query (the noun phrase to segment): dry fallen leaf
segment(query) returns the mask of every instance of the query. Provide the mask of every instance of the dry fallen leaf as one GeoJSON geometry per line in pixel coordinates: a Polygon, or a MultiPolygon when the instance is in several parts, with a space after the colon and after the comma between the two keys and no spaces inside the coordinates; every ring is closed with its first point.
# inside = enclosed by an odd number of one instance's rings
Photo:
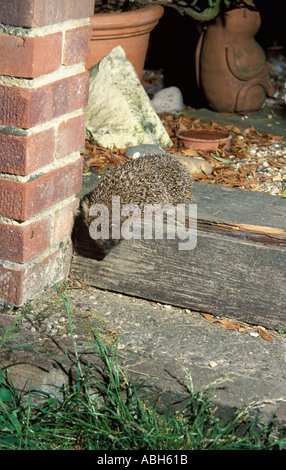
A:
{"type": "Polygon", "coordinates": [[[261,337],[266,340],[270,342],[273,342],[273,340],[262,328],[258,328],[258,332],[261,337]]]}
{"type": "Polygon", "coordinates": [[[204,317],[205,318],[208,320],[212,320],[211,321],[215,320],[213,315],[206,313],[201,313],[204,317]]]}
{"type": "Polygon", "coordinates": [[[201,313],[202,316],[208,320],[213,322],[216,323],[220,323],[225,329],[232,330],[236,330],[236,329],[242,332],[246,329],[250,327],[246,324],[238,321],[239,322],[234,322],[230,320],[226,320],[217,318],[214,317],[214,315],[206,313],[201,313]]]}
{"type": "Polygon", "coordinates": [[[227,329],[239,329],[240,326],[239,325],[232,322],[233,321],[225,320],[216,320],[221,324],[227,329]]]}
{"type": "Polygon", "coordinates": [[[106,329],[106,335],[108,336],[112,336],[117,334],[117,331],[113,329],[106,329]]]}

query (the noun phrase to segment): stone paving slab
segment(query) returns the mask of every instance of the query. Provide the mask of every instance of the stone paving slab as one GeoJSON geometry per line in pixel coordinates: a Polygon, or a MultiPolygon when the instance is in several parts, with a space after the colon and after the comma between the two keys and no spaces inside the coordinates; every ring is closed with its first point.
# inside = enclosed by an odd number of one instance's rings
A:
{"type": "MultiPolygon", "coordinates": [[[[75,339],[84,363],[100,363],[92,332],[98,330],[107,345],[117,338],[120,365],[134,381],[146,383],[144,390],[158,402],[159,409],[164,411],[181,397],[188,398],[187,388],[191,383],[195,391],[216,383],[211,399],[219,408],[220,414],[230,413],[234,410],[255,403],[252,410],[267,422],[276,414],[283,420],[286,402],[286,336],[273,331],[268,332],[274,342],[265,341],[261,336],[252,336],[254,329],[226,330],[221,324],[211,322],[197,312],[88,287],[79,287],[68,291],[73,310],[72,317],[75,339]]],[[[69,361],[73,356],[67,317],[63,302],[53,287],[26,306],[25,315],[13,332],[13,337],[3,346],[0,356],[1,366],[6,365],[14,381],[21,388],[26,384],[41,390],[50,391],[68,381],[70,366],[69,361]],[[7,352],[7,347],[13,347],[28,342],[25,348],[7,352]]],[[[4,328],[15,318],[18,311],[0,314],[0,338],[4,328]]]]}
{"type": "Polygon", "coordinates": [[[252,126],[258,131],[271,134],[280,135],[286,138],[286,106],[276,106],[269,104],[265,104],[263,108],[257,112],[246,115],[232,114],[227,114],[215,112],[205,108],[191,110],[190,115],[197,119],[199,118],[207,123],[212,120],[223,125],[226,124],[235,125],[243,129],[252,126]]]}
{"type": "MultiPolygon", "coordinates": [[[[118,336],[119,350],[129,372],[136,371],[139,377],[156,384],[157,390],[161,396],[161,400],[166,406],[180,394],[186,394],[185,386],[178,386],[186,383],[187,376],[191,377],[195,391],[209,385],[215,381],[221,382],[214,394],[213,399],[215,403],[226,409],[238,408],[254,401],[259,403],[258,408],[267,418],[273,415],[286,400],[286,337],[273,332],[273,342],[265,341],[259,336],[252,336],[248,333],[235,330],[228,330],[207,320],[199,313],[171,306],[159,304],[136,298],[90,288],[84,296],[94,312],[107,323],[105,328],[114,330],[118,336]],[[130,364],[136,364],[130,368],[130,364]]],[[[79,291],[72,291],[73,302],[77,304],[79,291]]]]}

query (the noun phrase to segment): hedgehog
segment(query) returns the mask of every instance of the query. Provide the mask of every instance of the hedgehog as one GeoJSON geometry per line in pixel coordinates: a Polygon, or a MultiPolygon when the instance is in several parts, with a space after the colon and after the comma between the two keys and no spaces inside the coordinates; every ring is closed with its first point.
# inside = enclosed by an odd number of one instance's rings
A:
{"type": "MultiPolygon", "coordinates": [[[[122,235],[116,238],[112,236],[112,206],[113,197],[116,196],[120,198],[120,205],[134,204],[142,210],[147,203],[157,207],[163,207],[167,205],[187,204],[191,202],[193,198],[193,182],[191,173],[186,164],[182,162],[179,158],[169,154],[159,155],[145,155],[137,159],[128,160],[121,166],[107,174],[96,187],[82,202],[82,210],[84,222],[89,229],[89,233],[92,239],[98,238],[94,241],[105,256],[114,245],[122,239],[122,235]],[[93,205],[103,204],[108,210],[107,216],[102,215],[101,222],[95,230],[102,232],[102,225],[106,222],[108,229],[108,235],[103,237],[101,236],[94,237],[92,234],[91,225],[96,218],[99,212],[93,213],[91,209],[93,205]]],[[[120,227],[127,217],[127,216],[120,215],[120,227]]]]}

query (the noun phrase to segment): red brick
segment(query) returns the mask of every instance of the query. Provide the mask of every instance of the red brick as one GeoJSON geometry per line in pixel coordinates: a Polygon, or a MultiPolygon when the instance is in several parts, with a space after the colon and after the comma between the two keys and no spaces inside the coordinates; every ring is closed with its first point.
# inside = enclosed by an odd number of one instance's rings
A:
{"type": "Polygon", "coordinates": [[[0,258],[3,260],[9,261],[17,263],[22,263],[32,259],[50,247],[51,231],[50,220],[46,219],[42,219],[25,225],[0,224],[0,237],[1,241],[0,248],[0,258]]]}
{"type": "Polygon", "coordinates": [[[59,80],[37,88],[23,88],[5,85],[0,85],[0,101],[1,105],[0,112],[0,124],[10,126],[26,129],[30,128],[38,124],[46,122],[56,117],[76,110],[86,106],[88,101],[89,85],[89,72],[86,71],[79,74],[59,80]]]}
{"type": "Polygon", "coordinates": [[[35,27],[58,23],[69,20],[89,17],[93,12],[94,0],[24,0],[1,0],[0,17],[0,23],[17,26],[30,27],[35,27]]]}
{"type": "Polygon", "coordinates": [[[0,266],[0,300],[16,306],[20,306],[21,304],[22,295],[23,287],[24,271],[18,270],[14,270],[0,266]]]}
{"type": "Polygon", "coordinates": [[[65,238],[71,236],[74,223],[74,219],[76,211],[79,205],[79,199],[75,199],[70,203],[55,212],[53,237],[52,242],[55,244],[61,242],[65,238]]]}
{"type": "Polygon", "coordinates": [[[29,174],[50,163],[54,160],[55,152],[55,132],[54,128],[51,128],[29,136],[19,136],[4,134],[0,134],[0,172],[24,176],[29,174]]]}
{"type": "Polygon", "coordinates": [[[37,296],[46,288],[66,278],[68,275],[72,253],[72,244],[70,243],[36,263],[27,266],[23,265],[23,268],[15,269],[0,267],[0,300],[15,306],[20,306],[37,296]]]}
{"type": "Polygon", "coordinates": [[[62,48],[62,33],[55,33],[40,37],[22,37],[0,34],[0,74],[25,78],[32,78],[52,72],[58,69],[61,64],[62,48]]]}
{"type": "Polygon", "coordinates": [[[24,221],[59,202],[77,193],[81,190],[82,182],[82,170],[83,162],[80,156],[76,161],[54,170],[28,182],[21,182],[0,178],[0,216],[7,217],[19,221],[24,221]]]}
{"type": "Polygon", "coordinates": [[[59,126],[58,130],[56,152],[56,158],[60,158],[80,150],[84,148],[85,144],[86,128],[86,114],[81,114],[80,116],[74,117],[62,122],[59,126]]]}
{"type": "Polygon", "coordinates": [[[91,25],[73,29],[67,31],[65,35],[63,55],[63,65],[71,65],[82,62],[86,62],[88,57],[89,49],[89,42],[91,37],[92,31],[91,25]]]}

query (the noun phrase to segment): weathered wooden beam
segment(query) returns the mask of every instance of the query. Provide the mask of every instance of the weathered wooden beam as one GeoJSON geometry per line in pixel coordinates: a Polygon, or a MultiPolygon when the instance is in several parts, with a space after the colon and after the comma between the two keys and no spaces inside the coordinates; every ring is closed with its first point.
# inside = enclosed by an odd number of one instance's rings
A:
{"type": "Polygon", "coordinates": [[[178,246],[178,239],[148,240],[124,240],[118,245],[101,261],[90,258],[88,252],[91,247],[87,237],[81,230],[82,241],[77,240],[75,244],[76,248],[71,268],[71,276],[96,287],[119,292],[160,302],[172,304],[277,329],[286,327],[286,199],[279,197],[227,188],[215,185],[195,183],[195,202],[198,206],[198,227],[196,248],[190,251],[179,251],[178,246]]]}

